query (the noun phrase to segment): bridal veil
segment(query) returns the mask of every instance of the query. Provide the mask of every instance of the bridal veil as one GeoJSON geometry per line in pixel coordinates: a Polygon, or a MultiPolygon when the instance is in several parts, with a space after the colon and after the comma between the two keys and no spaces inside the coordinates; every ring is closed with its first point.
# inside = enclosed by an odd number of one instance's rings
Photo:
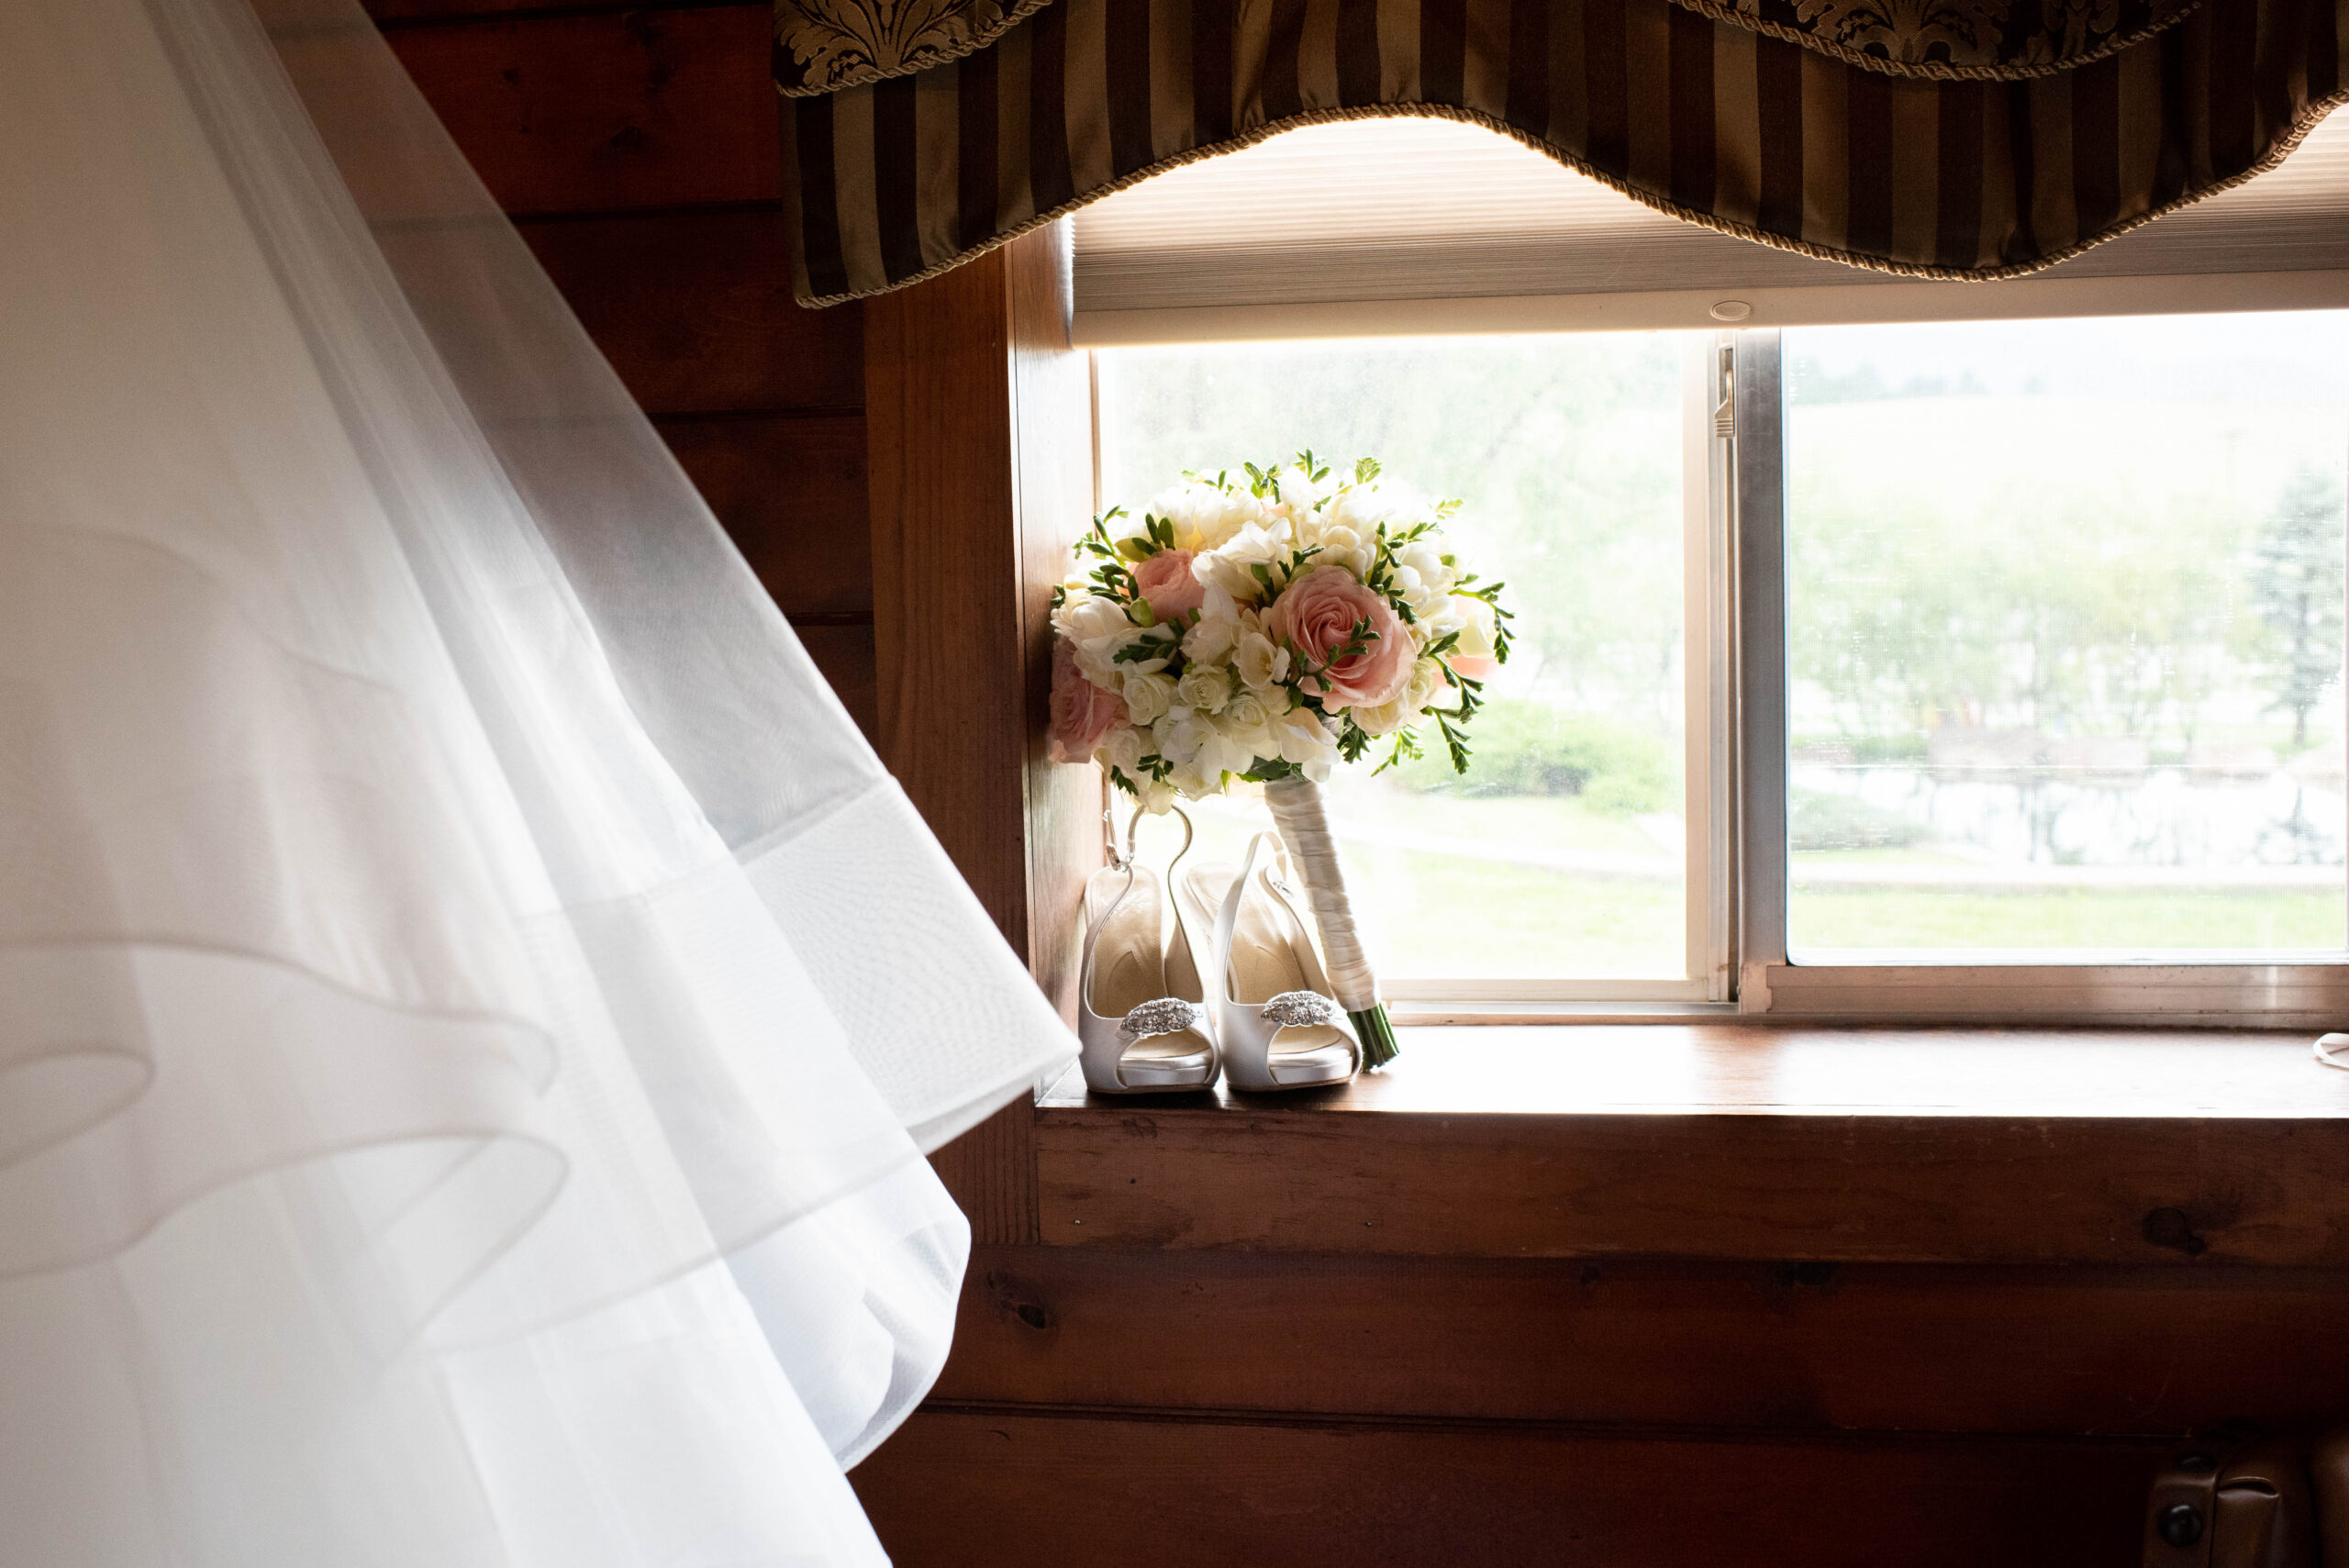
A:
{"type": "Polygon", "coordinates": [[[918,1399],[942,1359],[968,1232],[919,1155],[1027,1088],[1071,1049],[1058,1022],[353,1],[7,0],[0,16],[0,1553],[6,1568],[734,1568],[882,1561],[842,1475],[918,1399]]]}

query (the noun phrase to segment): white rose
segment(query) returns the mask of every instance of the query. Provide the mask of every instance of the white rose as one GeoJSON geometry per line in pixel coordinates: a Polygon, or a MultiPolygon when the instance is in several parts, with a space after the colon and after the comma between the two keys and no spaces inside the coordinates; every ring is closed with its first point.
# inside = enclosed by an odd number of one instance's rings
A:
{"type": "MultiPolygon", "coordinates": [[[[1250,764],[1258,757],[1277,755],[1278,742],[1272,732],[1272,712],[1261,698],[1244,692],[1233,697],[1213,720],[1219,732],[1246,752],[1250,764]]],[[[1245,772],[1245,765],[1231,771],[1245,772]]]]}
{"type": "Polygon", "coordinates": [[[1289,674],[1290,656],[1288,651],[1278,646],[1260,631],[1249,631],[1240,635],[1232,654],[1232,664],[1242,683],[1253,691],[1261,692],[1286,680],[1289,674]]]}
{"type": "Polygon", "coordinates": [[[1174,678],[1159,671],[1131,670],[1125,675],[1123,688],[1130,722],[1137,726],[1149,726],[1165,715],[1174,699],[1176,684],[1174,678]]]}
{"type": "Polygon", "coordinates": [[[1147,781],[1136,781],[1140,787],[1138,800],[1143,811],[1154,816],[1163,815],[1172,807],[1177,796],[1174,789],[1166,783],[1153,779],[1147,781]]]}
{"type": "Polygon", "coordinates": [[[1212,713],[1223,707],[1230,698],[1232,683],[1230,673],[1218,664],[1196,664],[1187,669],[1177,684],[1177,698],[1183,705],[1205,713],[1212,713]]]}

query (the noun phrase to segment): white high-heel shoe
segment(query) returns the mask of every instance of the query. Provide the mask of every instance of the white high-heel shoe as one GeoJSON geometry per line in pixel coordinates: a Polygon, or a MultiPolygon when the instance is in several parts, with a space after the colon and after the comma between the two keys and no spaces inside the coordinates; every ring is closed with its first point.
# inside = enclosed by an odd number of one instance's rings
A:
{"type": "MultiPolygon", "coordinates": [[[[1088,880],[1085,901],[1086,928],[1080,976],[1079,1016],[1080,1065],[1089,1091],[1104,1095],[1197,1091],[1213,1087],[1220,1072],[1192,951],[1179,920],[1171,948],[1163,941],[1161,883],[1133,854],[1134,824],[1130,823],[1126,852],[1088,880]]],[[[1178,863],[1191,842],[1191,825],[1185,816],[1185,843],[1174,858],[1178,863]]]]}
{"type": "Polygon", "coordinates": [[[1264,1091],[1309,1087],[1345,1082],[1358,1069],[1361,1049],[1336,1002],[1309,929],[1273,858],[1259,867],[1258,853],[1273,835],[1260,832],[1251,842],[1246,858],[1236,875],[1229,867],[1197,867],[1177,883],[1178,919],[1204,926],[1214,911],[1208,1002],[1228,1081],[1234,1089],[1264,1091]]]}

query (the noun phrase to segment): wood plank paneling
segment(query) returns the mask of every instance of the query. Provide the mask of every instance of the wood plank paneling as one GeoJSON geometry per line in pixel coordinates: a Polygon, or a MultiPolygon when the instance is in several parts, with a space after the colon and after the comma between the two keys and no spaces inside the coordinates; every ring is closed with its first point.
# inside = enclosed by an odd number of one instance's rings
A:
{"type": "Polygon", "coordinates": [[[1031,1107],[1023,1098],[1013,1103],[930,1154],[931,1166],[969,1219],[974,1241],[982,1245],[1033,1243],[1037,1231],[1031,1107]]]}
{"type": "Polygon", "coordinates": [[[923,1409],[851,1476],[897,1568],[1231,1568],[1235,1564],[1420,1568],[1460,1563],[1557,1568],[2125,1568],[2137,1561],[2144,1489],[2162,1449],[2136,1442],[1878,1439],[1863,1444],[1758,1436],[1731,1441],[1551,1428],[1284,1424],[1039,1415],[999,1409],[923,1409]]]}
{"type": "Polygon", "coordinates": [[[2174,1436],[2242,1420],[2272,1427],[2324,1425],[2349,1411],[2349,1358],[2309,1354],[2309,1347],[2349,1340],[2349,1273],[2330,1271],[1981,1268],[1929,1266],[1401,1259],[1335,1255],[1137,1252],[1094,1248],[981,1248],[966,1279],[952,1356],[934,1394],[946,1400],[1764,1429],[2174,1436]]]}
{"type": "Polygon", "coordinates": [[[863,420],[857,415],[815,417],[748,414],[656,418],[656,427],[770,593],[788,616],[869,615],[872,604],[863,420]]]}
{"type": "Polygon", "coordinates": [[[769,62],[770,6],[751,4],[703,9],[640,11],[403,28],[388,34],[393,47],[500,204],[508,213],[594,212],[777,199],[781,192],[780,149],[769,62]]]}
{"type": "Polygon", "coordinates": [[[866,409],[883,758],[1013,948],[1026,957],[1026,867],[1019,795],[1028,744],[1028,674],[1017,636],[1020,625],[1006,252],[1000,249],[928,283],[868,301],[864,322],[866,409]]]}
{"type": "Polygon", "coordinates": [[[654,415],[747,409],[860,408],[863,401],[862,311],[853,304],[811,312],[791,299],[788,243],[780,209],[748,207],[725,210],[529,222],[521,231],[566,299],[642,406],[654,415]]]}
{"type": "Polygon", "coordinates": [[[831,626],[801,624],[794,628],[813,660],[868,740],[874,737],[878,728],[878,706],[872,674],[874,663],[873,632],[868,625],[831,626]]]}
{"type": "Polygon", "coordinates": [[[1161,1108],[1114,1116],[1045,1110],[1037,1127],[1041,1235],[1047,1242],[1514,1257],[1670,1256],[1754,1260],[2306,1265],[2349,1266],[2349,1229],[2339,1224],[2340,1195],[2349,1189],[2349,1123],[2230,1119],[1942,1118],[1861,1116],[1342,1116],[1306,1109],[1251,1113],[1161,1108]]]}

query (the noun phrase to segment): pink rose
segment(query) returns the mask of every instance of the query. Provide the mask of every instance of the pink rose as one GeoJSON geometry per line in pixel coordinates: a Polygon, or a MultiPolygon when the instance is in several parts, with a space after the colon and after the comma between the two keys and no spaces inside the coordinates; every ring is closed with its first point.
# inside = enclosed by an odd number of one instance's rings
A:
{"type": "Polygon", "coordinates": [[[1146,559],[1134,571],[1137,592],[1151,606],[1153,613],[1163,621],[1197,610],[1204,602],[1204,587],[1192,573],[1194,552],[1186,550],[1165,550],[1146,559]]]}
{"type": "Polygon", "coordinates": [[[1073,645],[1065,639],[1055,639],[1053,648],[1047,756],[1054,762],[1080,763],[1089,761],[1102,738],[1121,716],[1123,699],[1085,678],[1076,668],[1073,645]]]}
{"type": "Polygon", "coordinates": [[[1499,670],[1499,662],[1496,657],[1473,655],[1455,652],[1445,656],[1445,661],[1452,672],[1464,678],[1483,681],[1491,679],[1499,670]]]}
{"type": "Polygon", "coordinates": [[[1409,685],[1416,651],[1407,630],[1386,599],[1364,586],[1346,569],[1335,565],[1317,567],[1297,576],[1262,615],[1265,635],[1295,651],[1301,665],[1318,672],[1307,681],[1329,707],[1374,706],[1395,700],[1409,685]],[[1366,621],[1372,636],[1365,648],[1330,662],[1331,655],[1351,641],[1356,626],[1366,621]]]}

